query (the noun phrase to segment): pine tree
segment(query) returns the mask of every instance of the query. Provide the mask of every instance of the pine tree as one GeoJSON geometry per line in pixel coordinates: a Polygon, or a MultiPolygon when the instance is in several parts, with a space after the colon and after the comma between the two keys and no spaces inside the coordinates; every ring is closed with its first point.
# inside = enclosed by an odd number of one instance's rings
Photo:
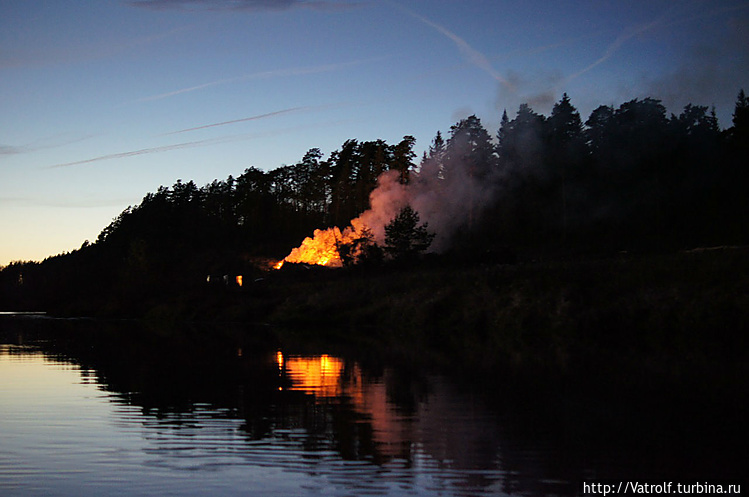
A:
{"type": "Polygon", "coordinates": [[[413,136],[408,135],[403,137],[403,140],[393,147],[393,163],[392,168],[398,170],[400,174],[400,184],[406,184],[410,182],[410,171],[414,168],[413,160],[417,155],[412,151],[416,140],[413,136]]]}
{"type": "Polygon", "coordinates": [[[419,168],[419,177],[427,182],[431,182],[444,179],[445,142],[439,130],[436,135],[431,144],[428,151],[425,151],[421,160],[419,168]]]}
{"type": "Polygon", "coordinates": [[[547,121],[549,136],[547,166],[550,170],[550,177],[561,186],[561,210],[562,238],[566,237],[567,230],[568,204],[567,200],[568,180],[571,170],[582,161],[585,155],[585,141],[583,135],[582,121],[578,112],[571,104],[568,95],[564,93],[562,99],[554,105],[551,115],[547,121]]]}
{"type": "Polygon", "coordinates": [[[407,205],[403,208],[389,224],[385,226],[385,250],[388,255],[394,259],[410,259],[414,258],[419,254],[427,250],[434,238],[435,234],[427,231],[428,224],[419,225],[419,217],[417,212],[407,205]]]}
{"type": "Polygon", "coordinates": [[[749,99],[742,88],[738,95],[732,119],[733,126],[728,131],[731,142],[736,148],[745,152],[749,147],[749,99]]]}

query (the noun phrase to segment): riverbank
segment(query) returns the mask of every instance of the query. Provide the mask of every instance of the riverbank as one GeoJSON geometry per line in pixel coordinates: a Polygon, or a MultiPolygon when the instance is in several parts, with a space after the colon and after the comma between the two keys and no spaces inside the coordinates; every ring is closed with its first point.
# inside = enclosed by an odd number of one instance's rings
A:
{"type": "Polygon", "coordinates": [[[600,260],[534,262],[514,265],[483,265],[458,269],[437,267],[339,278],[322,284],[314,280],[296,283],[295,288],[272,312],[268,319],[277,324],[314,325],[324,333],[343,328],[343,338],[369,345],[436,355],[435,360],[459,359],[457,363],[486,370],[499,364],[564,369],[581,361],[603,368],[625,363],[647,375],[654,373],[667,376],[731,374],[732,368],[743,368],[747,358],[749,322],[749,249],[724,248],[665,255],[633,257],[625,254],[600,260]]]}
{"type": "MultiPolygon", "coordinates": [[[[749,248],[715,248],[660,255],[635,256],[627,253],[601,259],[532,261],[510,264],[491,263],[469,264],[441,258],[410,267],[383,267],[372,269],[337,270],[294,268],[271,273],[238,289],[200,287],[128,307],[113,299],[95,310],[105,315],[145,317],[157,321],[211,321],[265,323],[290,330],[286,333],[312,340],[383,351],[406,361],[423,361],[467,371],[517,368],[558,371],[579,370],[581,364],[601,374],[612,368],[620,377],[623,364],[633,381],[648,381],[653,375],[691,384],[714,383],[716,378],[748,378],[749,284],[749,248]]],[[[52,313],[72,315],[82,310],[73,307],[56,309],[52,313]]]]}

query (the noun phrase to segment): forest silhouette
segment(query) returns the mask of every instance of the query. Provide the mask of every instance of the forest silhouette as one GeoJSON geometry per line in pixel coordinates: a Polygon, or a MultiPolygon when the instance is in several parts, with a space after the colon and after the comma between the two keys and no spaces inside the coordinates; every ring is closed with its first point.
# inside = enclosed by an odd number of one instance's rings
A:
{"type": "Polygon", "coordinates": [[[633,99],[617,107],[601,105],[584,121],[566,93],[546,117],[523,103],[511,119],[505,110],[495,137],[473,115],[452,126],[446,139],[439,131],[421,158],[416,158],[414,137],[406,136],[397,144],[349,139],[327,157],[317,148],[310,149],[297,163],[266,171],[251,166],[239,175],[202,186],[183,180],[145,195],[140,204],[126,208],[91,242],[85,241],[79,249],[37,262],[15,261],[0,271],[0,306],[9,310],[48,310],[83,302],[105,315],[115,301],[117,309],[130,306],[137,316],[143,302],[154,303],[166,297],[193,292],[219,277],[243,274],[246,282],[265,277],[267,270],[316,228],[343,227],[370,207],[370,197],[383,173],[394,170],[401,185],[428,184],[434,204],[449,214],[451,188],[465,181],[482,185],[481,195],[469,195],[446,232],[430,221],[429,226],[442,241],[435,249],[446,265],[455,261],[510,262],[516,258],[586,257],[628,252],[664,253],[704,246],[747,244],[749,235],[749,102],[743,90],[739,91],[731,127],[721,130],[714,109],[689,103],[679,114],[670,114],[657,98],[633,99]]]}

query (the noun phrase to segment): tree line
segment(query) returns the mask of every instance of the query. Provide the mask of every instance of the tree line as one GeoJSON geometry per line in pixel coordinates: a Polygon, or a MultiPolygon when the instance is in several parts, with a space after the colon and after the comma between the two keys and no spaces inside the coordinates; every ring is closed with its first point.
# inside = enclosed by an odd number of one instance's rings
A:
{"type": "Polygon", "coordinates": [[[601,105],[584,121],[566,94],[554,105],[549,116],[537,113],[527,104],[522,104],[511,119],[506,110],[494,135],[473,115],[454,124],[445,138],[439,130],[420,159],[414,151],[415,139],[406,135],[398,144],[350,139],[326,158],[319,148],[311,148],[297,163],[266,171],[251,166],[239,175],[202,186],[180,180],[145,196],[139,205],[128,207],[103,229],[94,243],[84,242],[80,249],[36,262],[14,262],[0,272],[0,304],[9,308],[34,301],[51,302],[68,297],[72,288],[81,299],[116,292],[127,298],[159,295],[194,283],[202,275],[252,271],[254,259],[265,256],[279,259],[316,228],[343,227],[366,209],[380,173],[396,170],[402,184],[428,179],[435,189],[458,177],[457,170],[492,189],[490,198],[470,206],[451,244],[454,254],[505,247],[536,253],[584,253],[629,250],[669,250],[705,245],[746,243],[749,236],[749,100],[742,89],[738,95],[731,126],[721,131],[714,109],[689,103],[679,114],[668,114],[661,101],[652,98],[634,99],[617,107],[601,105]]]}

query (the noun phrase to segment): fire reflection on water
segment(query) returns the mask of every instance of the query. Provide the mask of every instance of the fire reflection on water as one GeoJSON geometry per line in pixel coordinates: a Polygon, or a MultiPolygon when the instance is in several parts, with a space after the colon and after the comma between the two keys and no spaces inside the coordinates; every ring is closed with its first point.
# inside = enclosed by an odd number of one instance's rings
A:
{"type": "Polygon", "coordinates": [[[314,394],[318,397],[336,397],[342,394],[341,378],[344,367],[344,361],[340,358],[324,355],[310,357],[294,356],[285,357],[279,350],[276,355],[276,359],[281,376],[290,380],[293,390],[298,390],[314,394]]]}
{"type": "Polygon", "coordinates": [[[581,393],[568,400],[555,391],[504,388],[489,377],[484,385],[468,385],[422,371],[397,369],[371,360],[361,363],[332,355],[294,356],[248,339],[238,343],[213,334],[199,341],[158,337],[150,330],[91,321],[33,319],[0,321],[0,377],[13,381],[0,381],[0,423],[6,436],[0,437],[0,487],[20,495],[74,495],[81,487],[102,495],[196,494],[196,476],[211,494],[334,495],[575,495],[582,475],[610,477],[638,468],[658,468],[656,475],[682,474],[702,464],[714,474],[744,474],[737,471],[744,424],[737,425],[741,412],[727,416],[724,407],[701,414],[707,434],[684,438],[683,428],[696,411],[679,418],[683,404],[661,411],[641,408],[655,397],[625,397],[613,406],[581,393]],[[714,434],[732,435],[731,441],[721,442],[714,434]],[[701,450],[683,451],[693,443],[701,450]]]}
{"type": "Polygon", "coordinates": [[[379,453],[388,458],[398,458],[409,459],[409,449],[414,427],[412,417],[399,413],[396,408],[389,400],[386,383],[387,372],[378,382],[366,376],[356,362],[347,362],[340,358],[328,355],[310,356],[286,356],[279,350],[275,356],[280,375],[290,382],[290,390],[301,391],[314,395],[316,403],[346,403],[365,420],[371,424],[373,441],[377,444],[379,453]]]}

